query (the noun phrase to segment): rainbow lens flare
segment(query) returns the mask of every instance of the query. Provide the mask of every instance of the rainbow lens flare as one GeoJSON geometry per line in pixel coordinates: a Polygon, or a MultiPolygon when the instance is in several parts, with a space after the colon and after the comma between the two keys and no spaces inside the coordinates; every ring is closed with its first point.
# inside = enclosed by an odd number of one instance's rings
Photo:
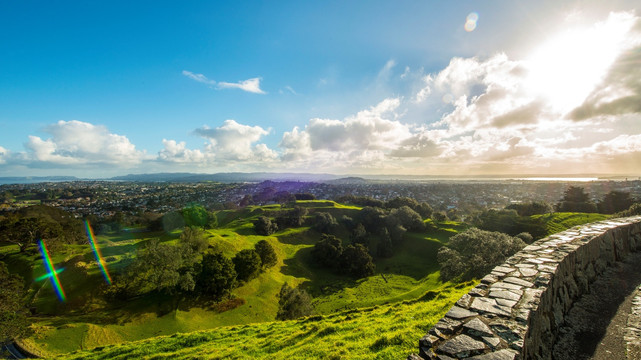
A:
{"type": "Polygon", "coordinates": [[[61,302],[66,302],[66,296],[58,278],[58,273],[63,269],[57,270],[55,269],[48,252],[45,244],[43,240],[39,240],[39,248],[42,255],[45,266],[47,273],[41,279],[50,278],[53,287],[58,297],[61,302]]]}
{"type": "Polygon", "coordinates": [[[85,219],[85,226],[88,238],[99,266],[102,272],[104,279],[109,285],[113,284],[109,273],[106,267],[106,263],[103,258],[97,245],[94,234],[88,221],[85,219]]]}

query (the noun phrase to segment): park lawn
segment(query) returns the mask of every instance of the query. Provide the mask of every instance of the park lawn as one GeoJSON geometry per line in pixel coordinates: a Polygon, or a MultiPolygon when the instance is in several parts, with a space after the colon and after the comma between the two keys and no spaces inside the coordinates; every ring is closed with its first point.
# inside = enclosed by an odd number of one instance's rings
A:
{"type": "Polygon", "coordinates": [[[537,215],[533,215],[532,219],[540,219],[544,221],[547,232],[547,235],[549,235],[560,232],[579,225],[600,221],[610,218],[612,216],[608,215],[595,213],[549,213],[551,214],[537,215]]]}

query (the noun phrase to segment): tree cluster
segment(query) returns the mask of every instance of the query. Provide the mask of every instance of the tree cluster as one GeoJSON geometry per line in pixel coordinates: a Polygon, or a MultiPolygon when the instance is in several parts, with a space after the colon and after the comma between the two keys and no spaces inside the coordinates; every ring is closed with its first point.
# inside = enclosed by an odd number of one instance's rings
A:
{"type": "Polygon", "coordinates": [[[210,247],[201,228],[187,226],[182,233],[178,244],[174,245],[162,243],[157,240],[151,240],[142,248],[138,250],[135,257],[116,280],[113,285],[105,290],[105,295],[122,300],[153,292],[159,292],[171,295],[205,295],[218,301],[228,295],[235,286],[259,276],[260,272],[277,264],[277,256],[271,244],[264,240],[259,241],[253,249],[240,250],[231,260],[224,256],[222,252],[210,247]]]}
{"type": "Polygon", "coordinates": [[[24,252],[28,247],[34,245],[39,240],[43,238],[51,250],[55,250],[57,246],[64,244],[79,243],[86,242],[87,239],[82,222],[70,214],[62,210],[44,205],[35,205],[12,212],[6,214],[0,217],[0,241],[15,244],[19,246],[20,252],[24,252]]]}
{"type": "Polygon", "coordinates": [[[344,248],[340,239],[333,235],[322,234],[320,239],[314,246],[312,250],[312,256],[318,264],[329,268],[341,273],[346,273],[357,278],[366,277],[374,274],[375,265],[366,247],[358,243],[348,245],[344,248]]]}
{"type": "Polygon", "coordinates": [[[471,228],[450,238],[447,246],[440,247],[437,257],[438,261],[441,267],[441,277],[445,282],[455,278],[466,280],[482,277],[490,272],[492,268],[504,262],[507,258],[515,253],[526,245],[520,238],[510,236],[503,233],[486,231],[475,228],[471,228]]]}

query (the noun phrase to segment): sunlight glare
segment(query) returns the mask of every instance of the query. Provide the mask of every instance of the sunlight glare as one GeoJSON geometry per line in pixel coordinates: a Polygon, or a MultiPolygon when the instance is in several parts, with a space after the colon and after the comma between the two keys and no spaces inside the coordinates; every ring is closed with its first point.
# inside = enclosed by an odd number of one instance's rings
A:
{"type": "Polygon", "coordinates": [[[565,113],[580,105],[606,75],[608,70],[623,49],[625,36],[633,25],[632,17],[628,14],[611,14],[607,21],[596,24],[593,28],[575,29],[569,30],[548,41],[534,51],[525,64],[529,71],[527,86],[530,91],[548,100],[549,104],[556,110],[565,113]]]}

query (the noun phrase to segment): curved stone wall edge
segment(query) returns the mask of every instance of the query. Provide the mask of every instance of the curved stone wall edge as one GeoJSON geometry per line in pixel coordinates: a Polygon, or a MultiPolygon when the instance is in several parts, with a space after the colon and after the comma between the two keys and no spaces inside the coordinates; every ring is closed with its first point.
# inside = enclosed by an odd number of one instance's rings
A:
{"type": "Polygon", "coordinates": [[[532,243],[495,268],[487,275],[467,294],[461,297],[442,319],[433,326],[426,335],[419,340],[419,356],[410,355],[409,359],[466,359],[489,360],[550,359],[558,330],[572,305],[581,295],[589,291],[589,285],[610,266],[623,259],[632,252],[641,250],[641,215],[627,218],[612,219],[575,227],[532,243]]]}

